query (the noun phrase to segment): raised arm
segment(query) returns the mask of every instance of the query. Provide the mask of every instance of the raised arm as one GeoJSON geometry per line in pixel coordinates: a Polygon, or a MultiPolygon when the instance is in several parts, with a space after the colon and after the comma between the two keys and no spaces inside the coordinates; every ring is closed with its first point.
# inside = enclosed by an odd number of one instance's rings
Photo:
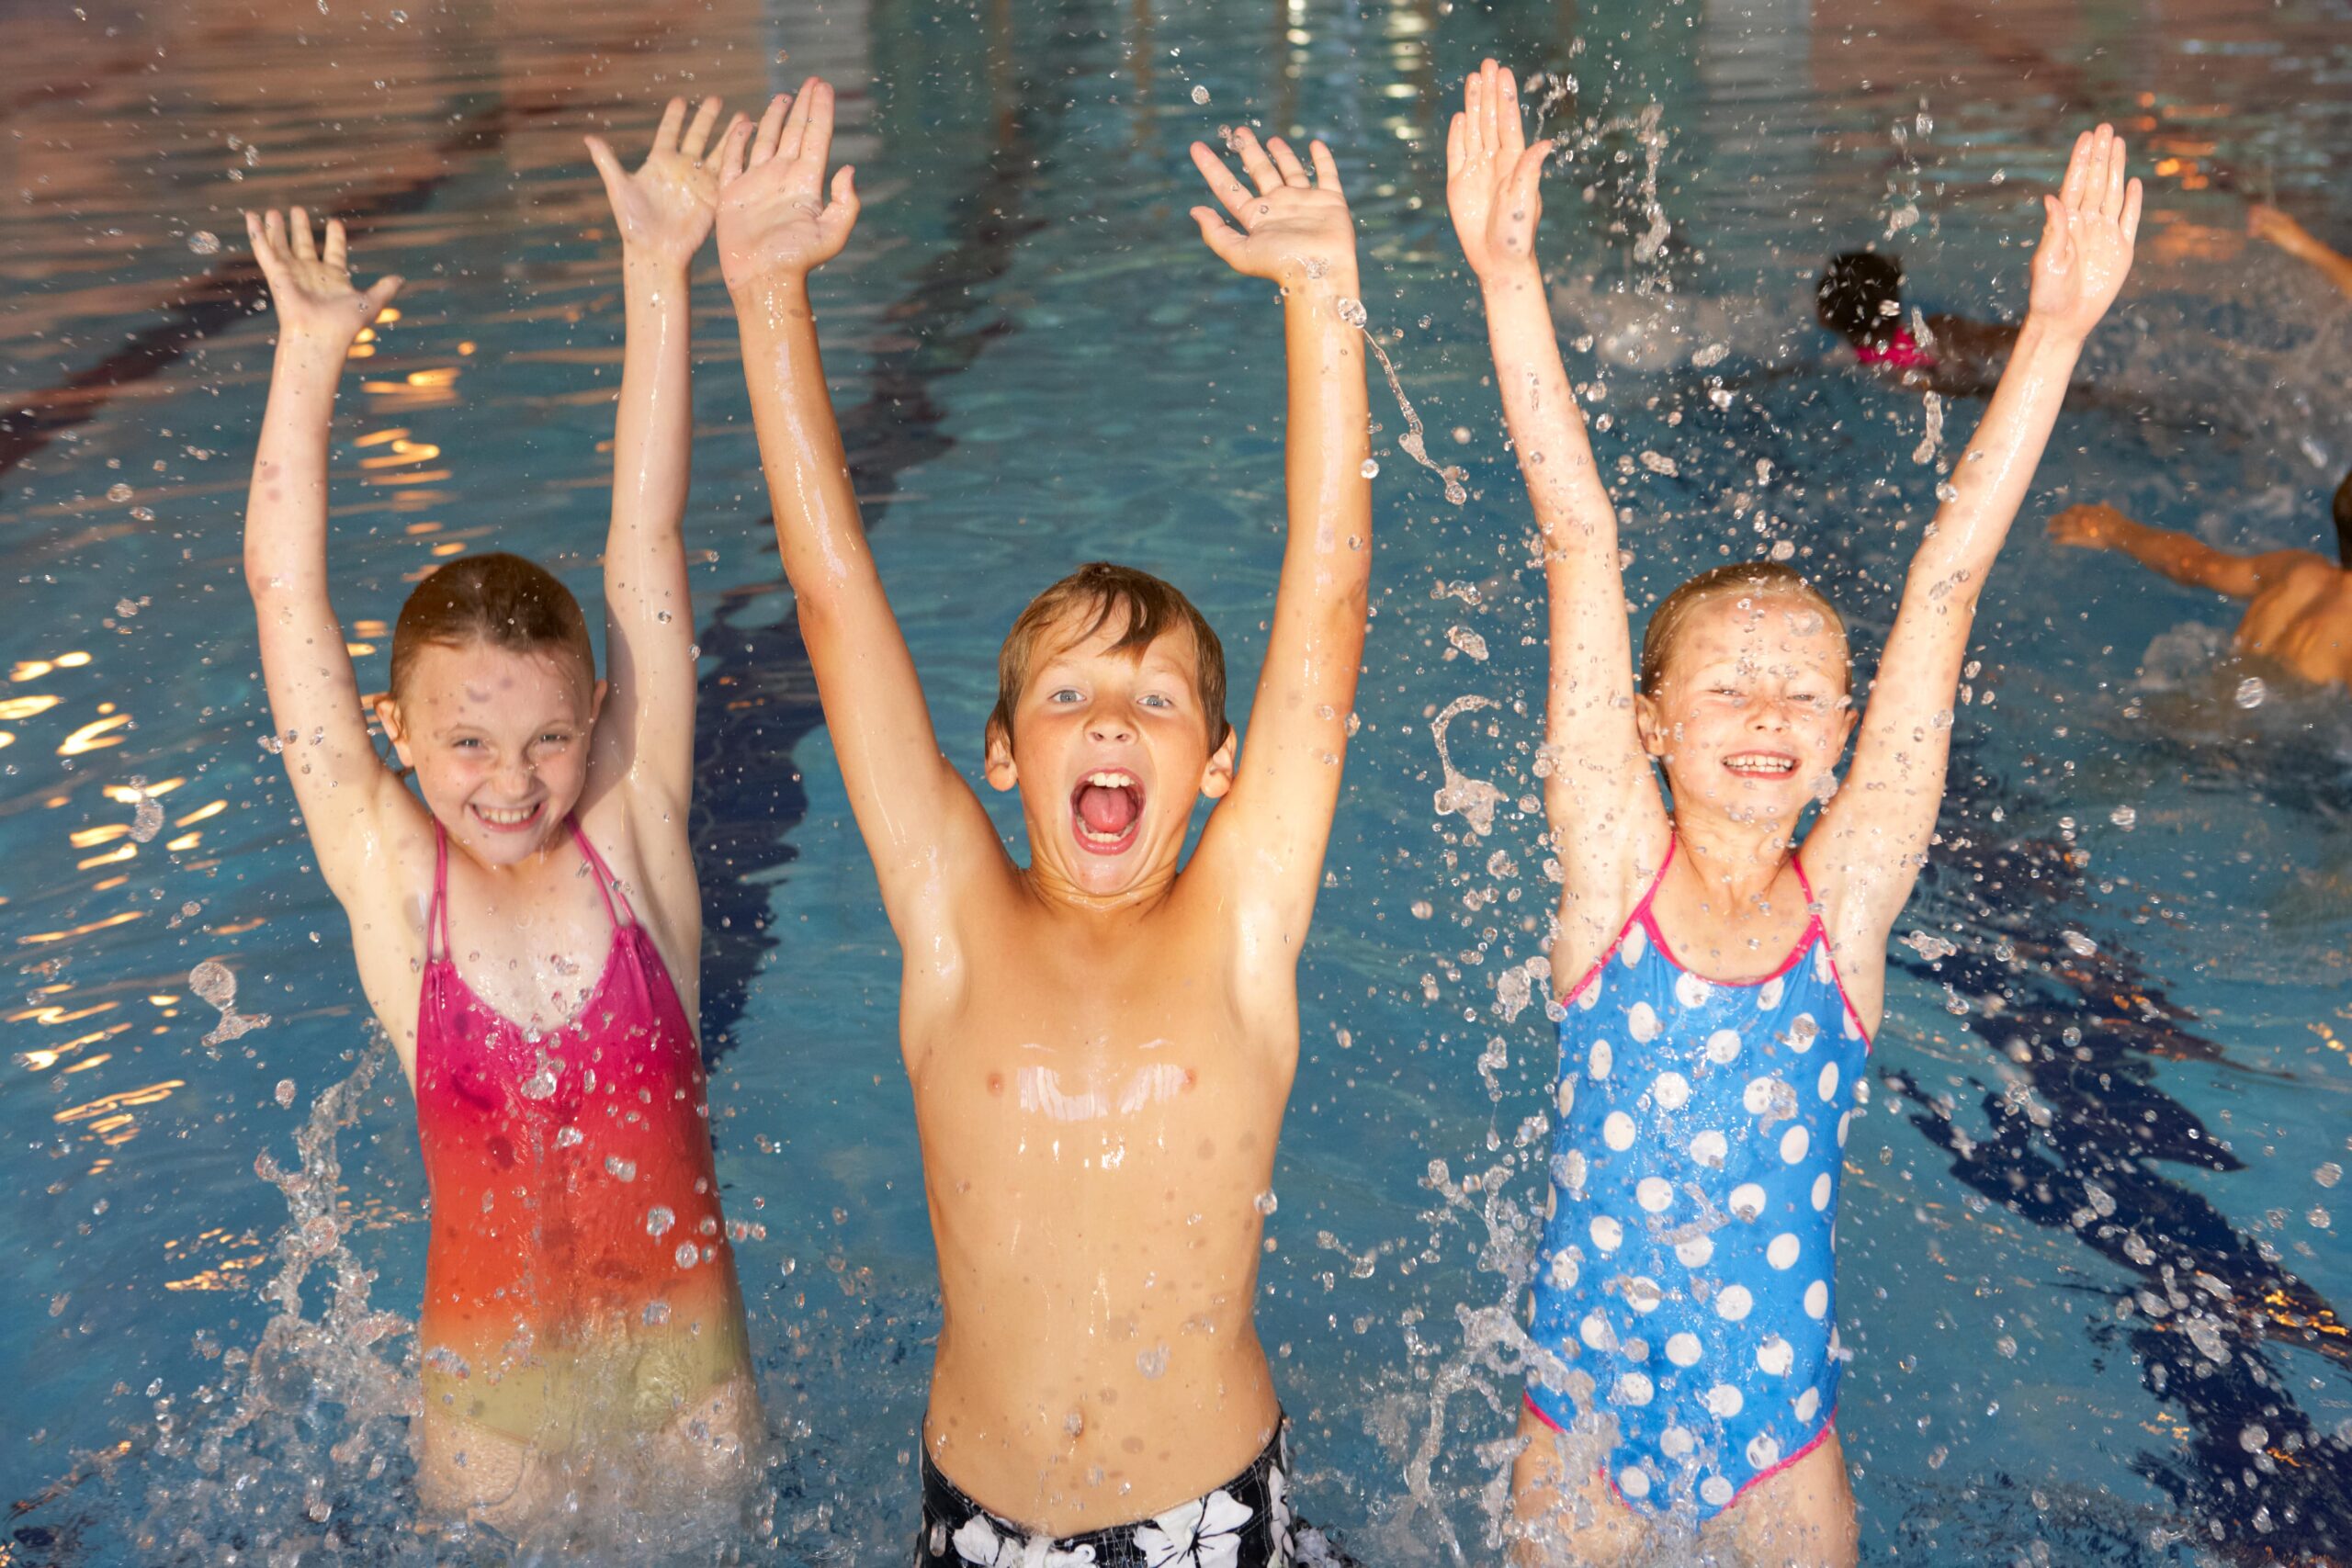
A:
{"type": "Polygon", "coordinates": [[[2069,507],[2052,518],[2047,529],[2053,541],[2077,547],[2120,551],[2175,581],[2241,599],[2251,599],[2298,566],[2326,563],[2310,551],[2286,550],[2244,555],[2222,551],[2184,533],[2142,525],[2103,502],[2069,507]]]}
{"type": "Polygon", "coordinates": [[[273,297],[279,330],[271,383],[249,494],[244,546],[244,576],[256,610],[262,662],[275,733],[284,741],[283,759],[323,877],[341,900],[351,901],[381,810],[408,797],[370,742],[354,670],[327,586],[327,482],[330,432],[337,382],[352,344],[397,293],[401,280],[388,276],[362,294],[350,284],[345,231],[339,220],[327,223],[322,248],[314,240],[308,212],[297,206],[289,215],[245,213],[247,231],[273,297]]]}
{"type": "Polygon", "coordinates": [[[1283,290],[1288,387],[1285,434],[1287,539],[1267,650],[1232,791],[1204,833],[1200,860],[1224,866],[1244,919],[1262,919],[1267,943],[1248,945],[1294,964],[1311,918],[1338,795],[1365,635],[1372,549],[1368,414],[1355,233],[1331,153],[1319,140],[1310,145],[1313,175],[1279,137],[1262,145],[1246,126],[1229,134],[1250,184],[1246,186],[1204,144],[1193,142],[1191,156],[1232,222],[1204,205],[1191,210],[1207,245],[1236,272],[1278,283],[1283,290]]]}
{"type": "Polygon", "coordinates": [[[2347,298],[2352,298],[2352,259],[2334,250],[2310,233],[2290,215],[2274,206],[2259,203],[2249,211],[2249,232],[2314,267],[2347,298]]]}
{"type": "Polygon", "coordinates": [[[2045,196],[2045,227],[2033,261],[2029,309],[2016,349],[1916,556],[1866,709],[1848,778],[1815,826],[1804,852],[1840,954],[1879,954],[1923,864],[1942,798],[1959,675],[1985,578],[2007,535],[2055,421],[2083,343],[2113,300],[2129,268],[2141,209],[2141,183],[2125,177],[2125,144],[2103,125],[2078,138],[2059,196],[2045,196]]]}
{"type": "Polygon", "coordinates": [[[601,137],[585,141],[607,193],[622,241],[626,318],[624,364],[616,423],[611,519],[604,558],[609,693],[596,728],[597,762],[591,787],[627,786],[643,822],[669,822],[682,846],[693,764],[695,669],[692,615],[682,528],[689,485],[692,418],[690,378],[690,268],[713,225],[719,155],[710,148],[720,102],[707,98],[688,124],[682,97],[669,102],[644,164],[630,175],[601,137]]]}
{"type": "Polygon", "coordinates": [[[725,145],[718,223],[722,263],[735,305],[757,435],[781,552],[837,758],[894,927],[910,949],[925,920],[937,919],[942,863],[952,860],[967,877],[989,856],[1002,863],[1002,849],[969,786],[942,755],[910,652],[883,590],[864,531],[821,364],[808,285],[809,271],[840,254],[859,211],[852,169],[844,165],[825,184],[835,105],[831,86],[812,77],[796,99],[775,98],[756,128],[738,127],[725,145]]]}
{"type": "Polygon", "coordinates": [[[1549,677],[1546,710],[1546,811],[1564,882],[1556,967],[1582,969],[1604,951],[1639,893],[1638,883],[1662,863],[1671,829],[1634,722],[1633,658],[1614,509],[1600,477],[1559,347],[1533,244],[1541,210],[1540,178],[1552,142],[1525,143],[1513,75],[1489,60],[1465,84],[1464,107],[1449,127],[1447,197],[1453,226],[1480,288],[1505,419],[1538,524],[1549,603],[1549,677]]]}

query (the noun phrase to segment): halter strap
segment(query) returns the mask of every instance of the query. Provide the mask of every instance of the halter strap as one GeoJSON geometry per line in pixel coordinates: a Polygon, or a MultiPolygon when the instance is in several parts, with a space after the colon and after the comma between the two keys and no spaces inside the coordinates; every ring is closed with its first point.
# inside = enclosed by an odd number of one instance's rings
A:
{"type": "Polygon", "coordinates": [[[604,899],[609,919],[616,927],[635,924],[633,910],[608,867],[589,840],[574,818],[567,817],[567,825],[577,846],[592,870],[600,895],[604,899]],[[619,901],[617,910],[615,902],[616,897],[619,901]]]}
{"type": "Polygon", "coordinates": [[[446,830],[437,819],[435,823],[436,840],[435,879],[428,918],[428,961],[438,962],[446,960],[449,953],[447,925],[447,840],[446,830]]]}

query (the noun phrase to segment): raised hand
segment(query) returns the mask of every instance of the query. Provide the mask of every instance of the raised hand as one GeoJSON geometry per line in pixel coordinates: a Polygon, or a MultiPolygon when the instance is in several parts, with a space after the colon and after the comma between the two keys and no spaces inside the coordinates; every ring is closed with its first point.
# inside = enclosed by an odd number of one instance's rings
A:
{"type": "Polygon", "coordinates": [[[1241,274],[1291,285],[1343,272],[1351,279],[1355,266],[1355,231],[1333,158],[1320,139],[1310,143],[1313,177],[1283,139],[1273,138],[1262,146],[1247,126],[1232,129],[1227,142],[1256,188],[1254,196],[1211,149],[1195,141],[1190,149],[1193,163],[1233,221],[1230,225],[1205,205],[1190,209],[1204,241],[1222,260],[1241,274]]]}
{"type": "Polygon", "coordinates": [[[1457,236],[1473,270],[1485,282],[1514,271],[1533,272],[1536,267],[1533,242],[1541,209],[1540,182],[1543,166],[1555,143],[1547,140],[1530,145],[1524,141],[1514,75],[1489,58],[1465,80],[1464,110],[1452,117],[1447,138],[1447,204],[1457,236]]]}
{"type": "Polygon", "coordinates": [[[2044,196],[2045,227],[2032,263],[2029,316],[2079,338],[2087,335],[2115,299],[2130,265],[2142,208],[2142,182],[2126,178],[2126,147],[2108,124],[2078,136],[2059,195],[2044,196]]]}
{"type": "MultiPolygon", "coordinates": [[[[625,245],[640,254],[683,265],[689,262],[712,230],[719,182],[720,148],[710,147],[720,109],[719,98],[706,97],[688,125],[686,101],[683,97],[670,100],[645,161],[634,175],[628,172],[605,139],[592,135],[583,139],[606,191],[625,245]]],[[[743,124],[746,118],[739,114],[734,124],[743,124]]]]}
{"type": "Polygon", "coordinates": [[[731,290],[764,276],[800,277],[836,256],[845,245],[860,210],[852,165],[840,167],[828,185],[825,176],[834,123],[834,90],[821,78],[811,76],[797,97],[775,96],[756,128],[745,123],[732,127],[719,155],[721,168],[717,224],[724,275],[731,290]]]}
{"type": "Polygon", "coordinates": [[[322,247],[314,241],[308,212],[300,206],[291,209],[290,219],[273,209],[265,215],[248,211],[243,216],[255,256],[269,285],[281,329],[281,343],[300,336],[331,345],[338,354],[346,349],[394,298],[404,280],[389,275],[364,292],[355,289],[350,279],[345,232],[341,220],[330,220],[325,226],[322,247]]]}

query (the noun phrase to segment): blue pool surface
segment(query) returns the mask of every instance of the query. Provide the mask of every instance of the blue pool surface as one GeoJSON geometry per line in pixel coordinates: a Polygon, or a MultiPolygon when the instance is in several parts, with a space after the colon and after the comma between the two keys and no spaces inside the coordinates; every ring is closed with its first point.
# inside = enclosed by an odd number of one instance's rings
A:
{"type": "MultiPolygon", "coordinates": [[[[333,564],[364,685],[383,684],[389,621],[419,572],[462,551],[512,548],[554,566],[595,615],[621,292],[610,220],[579,138],[636,142],[672,91],[741,104],[821,70],[839,86],[865,215],[849,252],[820,276],[827,364],[881,566],[952,757],[976,777],[995,649],[1036,588],[1084,559],[1112,558],[1178,582],[1221,630],[1246,691],[1262,650],[1281,526],[1281,341],[1271,291],[1229,275],[1199,244],[1185,152],[1242,118],[1328,138],[1363,231],[1366,306],[1439,459],[1466,471],[1467,501],[1396,447],[1406,425],[1380,384],[1376,606],[1329,878],[1301,976],[1303,1055],[1278,1169],[1261,1329],[1293,1416],[1302,1505],[1371,1563],[1495,1562],[1488,1499],[1519,1389],[1503,1325],[1529,1268],[1555,1062],[1541,1006],[1523,1005],[1554,897],[1533,803],[1541,734],[1541,575],[1442,199],[1442,130],[1464,71],[1492,54],[1574,77],[1553,114],[1582,146],[1549,183],[1544,245],[1578,381],[1600,380],[1636,607],[1724,557],[1778,540],[1854,622],[1866,673],[1946,459],[1981,405],[1950,411],[1939,447],[1917,396],[1856,376],[1811,321],[1824,257],[1871,240],[1900,253],[1928,310],[2020,310],[2036,195],[2098,118],[2130,136],[2149,186],[2139,258],[1985,596],[1940,840],[1894,953],[1868,1111],[1846,1152],[1839,1423],[1873,1563],[2241,1563],[2352,1557],[2352,713],[2226,657],[2230,606],[2041,536],[2059,507],[2110,502],[2235,547],[2328,548],[2327,496],[2352,460],[2352,302],[2243,233],[2250,198],[2352,250],[2352,7],[2343,0],[300,3],[2,7],[12,65],[0,159],[0,955],[14,968],[0,1066],[0,1563],[502,1562],[496,1540],[414,1535],[399,1412],[426,1239],[412,1101],[372,1035],[338,911],[311,865],[277,760],[238,560],[270,333],[239,208],[307,201],[352,219],[362,271],[400,270],[402,313],[346,377],[337,433],[333,564]],[[1485,832],[1434,803],[1452,768],[1501,793],[1485,832]],[[190,972],[216,961],[255,1030],[205,1044],[220,1021],[190,972]]],[[[901,1562],[913,1527],[913,1453],[938,1309],[918,1152],[895,1037],[896,951],[850,819],[772,544],[727,299],[706,258],[690,546],[703,660],[695,833],[707,902],[705,1046],[764,1397],[784,1438],[762,1520],[690,1556],[817,1564],[901,1562]]]]}

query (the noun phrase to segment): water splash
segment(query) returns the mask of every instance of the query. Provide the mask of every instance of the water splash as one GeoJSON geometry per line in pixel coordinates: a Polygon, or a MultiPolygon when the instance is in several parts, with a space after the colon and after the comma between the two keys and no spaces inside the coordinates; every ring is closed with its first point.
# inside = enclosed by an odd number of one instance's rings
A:
{"type": "MultiPolygon", "coordinates": [[[[1360,300],[1345,299],[1340,302],[1340,318],[1360,332],[1380,366],[1408,428],[1396,443],[1411,459],[1441,479],[1448,502],[1457,506],[1464,504],[1467,499],[1464,469],[1457,466],[1440,467],[1427,455],[1424,424],[1406,393],[1388,354],[1369,329],[1367,315],[1360,300]]],[[[1377,471],[1374,465],[1367,462],[1367,472],[1377,471]]]]}
{"type": "Polygon", "coordinates": [[[269,1024],[271,1015],[261,1013],[247,1015],[239,1013],[235,1006],[237,984],[233,972],[219,960],[207,959],[195,965],[187,977],[192,993],[220,1011],[220,1023],[203,1037],[202,1044],[215,1050],[220,1045],[269,1024]]]}
{"type": "Polygon", "coordinates": [[[1451,759],[1445,731],[1460,713],[1498,706],[1492,699],[1474,694],[1457,698],[1431,721],[1430,730],[1443,772],[1443,785],[1435,793],[1434,803],[1438,815],[1461,814],[1479,837],[1491,834],[1496,808],[1508,797],[1490,782],[1469,778],[1456,770],[1451,759]]]}

